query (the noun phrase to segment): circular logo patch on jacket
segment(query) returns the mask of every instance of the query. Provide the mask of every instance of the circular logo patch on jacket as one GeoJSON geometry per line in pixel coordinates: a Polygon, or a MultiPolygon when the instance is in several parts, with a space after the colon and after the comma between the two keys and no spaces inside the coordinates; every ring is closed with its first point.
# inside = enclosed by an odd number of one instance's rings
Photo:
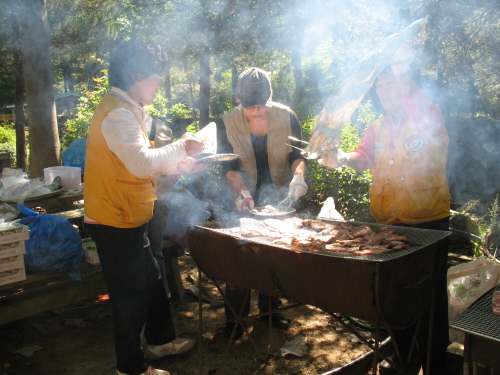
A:
{"type": "Polygon", "coordinates": [[[425,143],[424,139],[419,135],[413,135],[406,140],[404,144],[404,148],[412,152],[416,152],[420,150],[424,147],[425,143]]]}

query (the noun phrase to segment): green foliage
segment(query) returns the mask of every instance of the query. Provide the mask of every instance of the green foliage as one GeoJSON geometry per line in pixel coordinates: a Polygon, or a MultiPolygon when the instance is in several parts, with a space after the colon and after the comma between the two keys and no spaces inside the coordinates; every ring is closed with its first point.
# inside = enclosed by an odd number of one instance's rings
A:
{"type": "MultiPolygon", "coordinates": [[[[346,166],[336,170],[331,170],[324,167],[315,161],[309,161],[306,178],[309,188],[307,198],[314,206],[319,206],[330,196],[335,198],[337,209],[343,216],[346,220],[366,221],[373,221],[369,212],[369,190],[371,182],[371,176],[368,171],[356,171],[346,166]]],[[[367,103],[360,107],[357,121],[364,125],[361,130],[352,123],[346,124],[342,130],[340,148],[344,151],[349,152],[356,148],[359,144],[367,124],[371,123],[375,119],[376,115],[371,109],[371,103],[367,103]]],[[[303,124],[304,139],[308,139],[314,124],[314,119],[310,119],[303,124]]]]}
{"type": "Polygon", "coordinates": [[[15,127],[14,123],[9,122],[2,125],[0,125],[0,152],[9,152],[11,155],[11,164],[15,165],[16,155],[16,136],[15,127]]]}
{"type": "Polygon", "coordinates": [[[467,204],[462,207],[459,212],[469,216],[477,222],[480,231],[480,235],[483,237],[495,227],[500,220],[500,207],[499,203],[498,196],[496,196],[487,209],[488,211],[485,215],[480,217],[476,216],[473,212],[476,207],[480,202],[480,200],[476,200],[467,202],[467,204]]]}
{"type": "Polygon", "coordinates": [[[479,235],[483,238],[483,242],[479,243],[477,241],[473,241],[474,245],[474,255],[479,256],[483,254],[488,255],[488,251],[487,246],[484,240],[492,231],[500,220],[500,208],[498,195],[487,208],[488,212],[484,215],[479,217],[474,212],[480,203],[480,200],[475,200],[469,201],[463,206],[456,211],[460,214],[468,216],[472,220],[476,222],[479,229],[479,235]]]}
{"type": "MultiPolygon", "coordinates": [[[[83,92],[81,97],[76,116],[72,119],[66,121],[67,130],[63,136],[62,147],[64,149],[75,140],[79,138],[86,138],[92,117],[97,106],[103,97],[110,89],[107,70],[102,70],[103,76],[99,78],[94,79],[97,88],[93,91],[88,90],[83,92]]],[[[168,101],[161,92],[158,92],[152,105],[144,107],[145,111],[165,122],[168,113],[172,114],[176,117],[182,118],[189,113],[184,104],[176,104],[169,110],[167,106],[168,101]]]]}
{"type": "Polygon", "coordinates": [[[180,118],[178,119],[184,118],[188,118],[191,114],[190,110],[188,109],[186,105],[181,103],[176,103],[178,104],[173,104],[169,110],[169,114],[174,118],[180,118]]]}
{"type": "Polygon", "coordinates": [[[96,84],[96,90],[92,91],[87,90],[82,93],[75,117],[66,121],[67,130],[63,136],[62,141],[62,149],[66,148],[75,140],[79,138],[86,138],[87,136],[91,120],[97,106],[105,93],[109,91],[109,86],[107,70],[101,71],[104,75],[100,78],[95,78],[94,80],[96,84]]]}
{"type": "Polygon", "coordinates": [[[166,121],[167,113],[169,113],[168,106],[168,99],[163,95],[161,91],[158,91],[154,100],[153,104],[144,107],[144,110],[153,116],[161,120],[162,121],[166,121]]]}
{"type": "Polygon", "coordinates": [[[198,121],[195,122],[191,124],[186,127],[186,132],[191,132],[193,134],[197,133],[200,129],[200,125],[198,121]]]}

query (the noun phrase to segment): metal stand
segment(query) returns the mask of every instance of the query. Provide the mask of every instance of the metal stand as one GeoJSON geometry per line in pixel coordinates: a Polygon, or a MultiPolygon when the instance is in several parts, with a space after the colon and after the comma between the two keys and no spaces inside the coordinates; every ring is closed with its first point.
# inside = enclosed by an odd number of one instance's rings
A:
{"type": "MultiPolygon", "coordinates": [[[[301,306],[303,304],[294,304],[286,306],[263,313],[250,315],[246,317],[242,317],[243,310],[243,306],[239,312],[236,312],[224,293],[217,280],[214,279],[207,276],[214,284],[227,305],[236,317],[236,323],[222,357],[221,364],[216,373],[217,374],[221,373],[224,366],[227,354],[234,341],[234,336],[236,332],[238,325],[241,326],[251,343],[260,359],[265,362],[266,358],[259,349],[249,333],[244,323],[244,320],[258,318],[264,316],[269,316],[269,342],[268,349],[271,350],[272,346],[272,314],[277,313],[301,306]]],[[[201,280],[202,272],[198,266],[198,290],[200,291],[199,296],[199,361],[200,375],[204,374],[202,366],[203,362],[202,341],[203,337],[202,314],[202,301],[201,296],[202,284],[201,280]]],[[[251,293],[251,289],[248,289],[243,305],[246,304],[250,297],[251,293]]]]}

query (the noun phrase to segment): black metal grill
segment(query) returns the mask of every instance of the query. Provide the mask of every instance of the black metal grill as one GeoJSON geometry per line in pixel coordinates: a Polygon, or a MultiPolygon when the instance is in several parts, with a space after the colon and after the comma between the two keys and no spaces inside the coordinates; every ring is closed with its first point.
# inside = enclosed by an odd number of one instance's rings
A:
{"type": "MultiPolygon", "coordinates": [[[[212,279],[222,280],[256,290],[268,296],[282,296],[294,302],[313,305],[329,312],[352,316],[372,322],[379,322],[384,328],[405,329],[415,322],[425,309],[432,293],[439,269],[446,266],[446,248],[441,246],[448,232],[401,227],[396,228],[396,234],[406,235],[413,247],[383,254],[359,256],[345,252],[322,251],[294,249],[287,245],[273,243],[273,239],[265,237],[244,237],[240,230],[246,226],[267,227],[262,219],[243,218],[233,221],[201,223],[187,230],[190,253],[201,270],[212,279]]],[[[345,222],[351,225],[369,226],[377,230],[382,225],[352,222],[345,222]]],[[[333,224],[340,223],[324,220],[333,224]]]]}
{"type": "Polygon", "coordinates": [[[493,294],[496,290],[500,290],[500,285],[487,293],[472,305],[453,322],[450,325],[451,327],[464,332],[494,340],[500,341],[500,315],[495,315],[492,310],[492,298],[493,294]]]}
{"type": "MultiPolygon", "coordinates": [[[[451,234],[450,232],[402,227],[397,227],[396,233],[407,237],[411,247],[382,254],[368,255],[355,255],[351,253],[334,251],[316,250],[301,249],[300,252],[307,252],[326,256],[383,262],[407,255],[444,238],[451,234]]],[[[246,218],[242,218],[238,220],[219,222],[208,222],[196,225],[199,227],[212,230],[241,239],[243,241],[255,242],[287,249],[292,251],[300,251],[284,244],[272,243],[274,239],[262,236],[246,237],[242,235],[240,231],[246,227],[251,226],[265,229],[269,227],[264,223],[264,219],[246,218]],[[240,232],[237,232],[238,228],[240,232]]],[[[388,227],[385,225],[348,221],[347,224],[355,226],[369,226],[373,229],[378,232],[381,227],[388,227]]],[[[293,229],[298,233],[312,234],[317,232],[312,230],[304,229],[293,229]]],[[[344,222],[338,222],[326,220],[320,220],[333,224],[341,224],[344,222]]]]}

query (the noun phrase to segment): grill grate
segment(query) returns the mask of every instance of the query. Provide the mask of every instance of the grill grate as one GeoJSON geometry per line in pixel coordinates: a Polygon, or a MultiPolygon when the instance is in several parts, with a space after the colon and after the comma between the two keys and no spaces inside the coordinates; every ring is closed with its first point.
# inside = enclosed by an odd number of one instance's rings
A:
{"type": "MultiPolygon", "coordinates": [[[[264,236],[252,237],[246,237],[237,232],[233,232],[238,228],[243,229],[248,226],[263,228],[268,228],[263,219],[245,218],[240,219],[220,222],[207,222],[197,225],[197,227],[216,231],[249,242],[255,242],[287,249],[293,251],[307,252],[326,256],[347,258],[360,260],[381,261],[391,260],[409,254],[440,240],[451,234],[451,232],[403,227],[397,227],[396,233],[407,237],[412,246],[408,248],[400,250],[396,250],[388,253],[372,255],[355,255],[350,253],[319,250],[296,250],[284,244],[271,244],[274,240],[264,236]]],[[[368,226],[377,231],[382,227],[388,227],[385,225],[350,221],[345,223],[355,226],[368,226]]],[[[300,233],[316,233],[314,231],[303,229],[293,229],[300,233]]],[[[345,222],[321,220],[333,224],[340,224],[345,222]]]]}
{"type": "Polygon", "coordinates": [[[499,285],[487,293],[461,314],[450,326],[458,330],[475,335],[498,341],[500,341],[500,315],[493,314],[491,305],[492,303],[492,296],[495,291],[500,289],[500,285],[499,285]]]}

